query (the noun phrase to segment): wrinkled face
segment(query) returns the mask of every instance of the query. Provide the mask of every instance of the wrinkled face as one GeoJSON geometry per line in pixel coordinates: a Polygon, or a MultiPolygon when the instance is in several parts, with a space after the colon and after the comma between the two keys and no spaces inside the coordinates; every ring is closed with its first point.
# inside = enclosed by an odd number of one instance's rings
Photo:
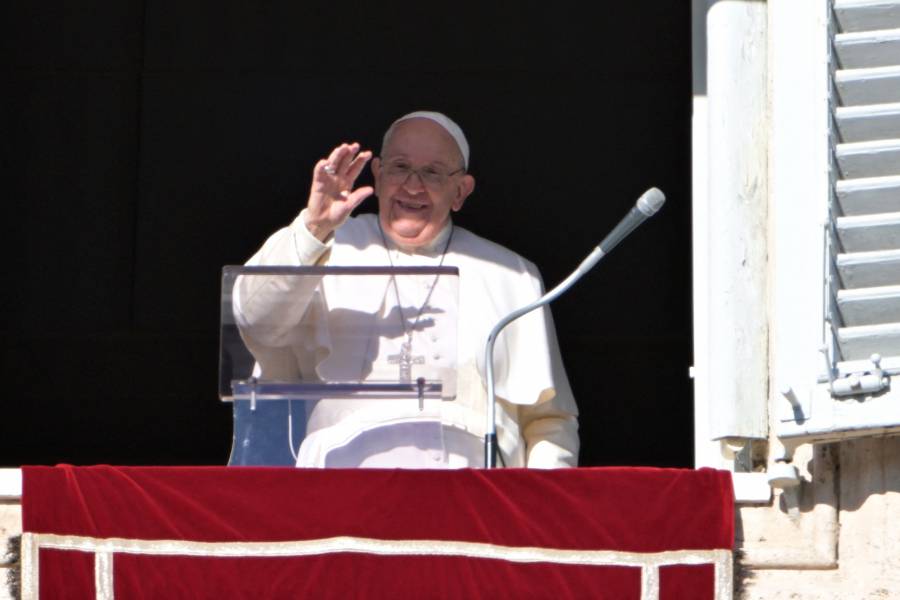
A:
{"type": "Polygon", "coordinates": [[[383,231],[397,245],[407,249],[419,248],[432,242],[448,221],[451,210],[458,211],[474,188],[474,179],[464,172],[461,152],[450,134],[434,121],[422,118],[413,118],[397,123],[380,156],[371,161],[379,207],[379,218],[383,231]]]}

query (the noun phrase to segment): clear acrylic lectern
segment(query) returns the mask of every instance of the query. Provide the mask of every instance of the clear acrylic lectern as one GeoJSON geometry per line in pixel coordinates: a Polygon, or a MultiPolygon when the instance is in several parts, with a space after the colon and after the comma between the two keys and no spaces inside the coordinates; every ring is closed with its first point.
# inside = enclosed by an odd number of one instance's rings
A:
{"type": "Polygon", "coordinates": [[[219,390],[221,400],[233,403],[234,434],[230,465],[276,465],[327,466],[325,456],[338,454],[359,434],[384,425],[431,422],[440,427],[440,403],[456,398],[458,271],[455,267],[264,267],[225,266],[222,279],[219,390]]]}

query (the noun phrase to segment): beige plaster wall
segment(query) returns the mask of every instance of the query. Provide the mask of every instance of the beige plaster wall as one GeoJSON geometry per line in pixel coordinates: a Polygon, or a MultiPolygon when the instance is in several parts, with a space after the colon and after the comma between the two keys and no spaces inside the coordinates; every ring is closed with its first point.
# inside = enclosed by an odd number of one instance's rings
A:
{"type": "Polygon", "coordinates": [[[804,480],[797,492],[778,492],[771,506],[739,507],[737,514],[737,547],[740,551],[737,565],[735,598],[751,600],[842,600],[900,598],[900,436],[856,440],[797,449],[794,460],[804,480]]]}
{"type": "Polygon", "coordinates": [[[9,539],[21,535],[21,507],[18,501],[0,501],[0,600],[9,600],[13,598],[10,594],[10,589],[7,583],[12,567],[18,566],[17,557],[9,552],[9,539]]]}

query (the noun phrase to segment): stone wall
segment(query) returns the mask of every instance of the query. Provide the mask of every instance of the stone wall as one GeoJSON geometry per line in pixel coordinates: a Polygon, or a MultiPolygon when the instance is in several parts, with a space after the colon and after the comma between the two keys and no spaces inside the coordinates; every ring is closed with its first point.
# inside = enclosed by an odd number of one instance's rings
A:
{"type": "Polygon", "coordinates": [[[740,552],[736,574],[736,597],[748,600],[846,600],[900,598],[900,497],[900,436],[862,439],[799,449],[793,458],[804,480],[796,491],[778,491],[771,506],[741,507],[738,511],[736,544],[740,552]]]}
{"type": "Polygon", "coordinates": [[[18,541],[22,529],[21,520],[21,506],[18,500],[0,500],[0,554],[0,594],[0,600],[9,600],[15,598],[14,594],[17,587],[18,568],[19,564],[18,541]]]}

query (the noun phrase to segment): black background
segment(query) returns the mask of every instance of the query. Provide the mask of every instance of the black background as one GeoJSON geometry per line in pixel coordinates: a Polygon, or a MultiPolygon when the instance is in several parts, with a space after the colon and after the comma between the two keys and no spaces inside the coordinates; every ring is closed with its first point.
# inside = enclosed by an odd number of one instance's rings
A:
{"type": "Polygon", "coordinates": [[[477,187],[456,222],[519,252],[539,265],[548,288],[566,276],[650,185],[660,187],[669,198],[666,207],[553,306],[564,359],[582,412],[582,465],[692,465],[692,395],[690,379],[690,4],[681,0],[604,3],[490,2],[469,5],[424,3],[222,2],[112,0],[82,3],[4,3],[0,11],[0,65],[3,75],[0,126],[5,252],[2,303],[2,377],[0,464],[224,464],[232,439],[230,409],[216,397],[220,267],[245,261],[271,232],[292,220],[305,202],[311,166],[338,142],[355,140],[377,150],[382,132],[395,117],[418,108],[444,111],[460,123],[469,138],[477,187]]]}

